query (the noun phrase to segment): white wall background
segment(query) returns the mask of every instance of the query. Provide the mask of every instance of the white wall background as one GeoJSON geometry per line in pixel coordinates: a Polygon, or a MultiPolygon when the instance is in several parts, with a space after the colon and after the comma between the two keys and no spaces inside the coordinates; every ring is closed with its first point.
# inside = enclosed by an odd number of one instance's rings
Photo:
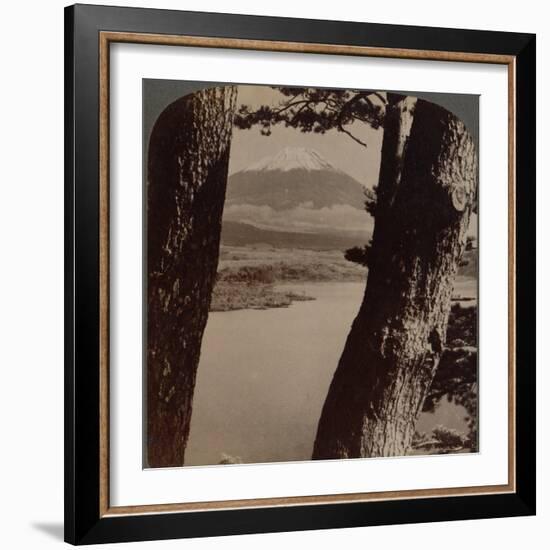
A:
{"type": "MultiPolygon", "coordinates": [[[[63,103],[63,0],[8,2],[2,6],[0,113],[0,243],[1,257],[0,280],[0,428],[0,546],[9,549],[62,546],[63,491],[63,103]]],[[[538,34],[538,318],[538,517],[308,532],[145,543],[140,543],[142,548],[239,549],[319,548],[352,547],[463,550],[465,546],[483,547],[488,545],[504,550],[520,548],[545,548],[550,538],[550,478],[544,464],[550,461],[548,441],[550,405],[543,401],[549,378],[545,368],[550,362],[550,354],[546,345],[550,324],[544,315],[550,305],[547,281],[550,276],[550,217],[545,213],[550,200],[549,185],[542,185],[550,175],[543,163],[550,141],[543,131],[550,123],[546,98],[550,93],[548,70],[550,63],[550,20],[544,3],[537,0],[486,2],[463,0],[459,3],[444,3],[434,0],[379,2],[335,2],[280,0],[273,4],[247,0],[143,1],[102,1],[109,4],[298,17],[531,32],[538,34]]]]}

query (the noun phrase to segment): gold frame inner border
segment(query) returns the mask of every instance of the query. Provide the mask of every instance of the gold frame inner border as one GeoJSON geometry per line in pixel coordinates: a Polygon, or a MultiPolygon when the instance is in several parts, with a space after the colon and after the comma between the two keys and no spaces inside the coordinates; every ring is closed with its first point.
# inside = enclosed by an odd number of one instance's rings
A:
{"type": "Polygon", "coordinates": [[[100,476],[99,499],[100,517],[113,516],[214,510],[381,501],[388,500],[513,493],[516,489],[516,451],[515,414],[516,393],[515,298],[516,249],[515,244],[515,89],[516,83],[515,56],[505,55],[339,45],[331,44],[288,42],[177,35],[165,35],[103,31],[99,33],[100,86],[100,117],[99,140],[100,162],[99,196],[100,202],[99,228],[100,302],[100,337],[99,341],[100,359],[100,418],[100,476]],[[508,69],[508,321],[508,484],[500,485],[339,494],[201,502],[139,505],[135,506],[111,506],[109,496],[110,477],[109,464],[109,233],[109,122],[110,43],[128,43],[246,50],[374,57],[497,64],[506,65],[508,69]]]}

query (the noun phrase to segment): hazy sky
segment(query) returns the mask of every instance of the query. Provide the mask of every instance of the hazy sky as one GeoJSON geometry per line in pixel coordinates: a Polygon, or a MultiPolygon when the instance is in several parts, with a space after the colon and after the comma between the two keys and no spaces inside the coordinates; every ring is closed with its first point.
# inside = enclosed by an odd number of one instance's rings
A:
{"type": "MultiPolygon", "coordinates": [[[[231,148],[230,173],[234,173],[256,162],[261,158],[274,155],[286,147],[304,147],[317,150],[322,156],[336,167],[348,173],[364,185],[371,186],[377,184],[380,159],[380,152],[383,134],[382,130],[375,130],[363,123],[357,123],[346,127],[367,144],[367,148],[357,143],[347,135],[336,130],[332,130],[324,134],[304,133],[294,128],[286,128],[282,125],[273,126],[271,136],[261,136],[260,128],[256,126],[248,130],[242,130],[235,128],[231,148]]],[[[285,96],[267,86],[250,86],[240,85],[238,89],[238,105],[245,104],[254,108],[263,105],[278,105],[285,96]]]]}

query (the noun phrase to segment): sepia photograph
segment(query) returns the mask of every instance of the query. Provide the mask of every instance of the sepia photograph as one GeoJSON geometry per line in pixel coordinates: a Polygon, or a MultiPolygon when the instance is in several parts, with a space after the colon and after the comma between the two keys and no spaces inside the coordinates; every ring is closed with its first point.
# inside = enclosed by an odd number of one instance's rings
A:
{"type": "Polygon", "coordinates": [[[143,314],[144,336],[144,469],[339,459],[361,459],[478,452],[478,195],[479,99],[478,95],[255,85],[144,79],[142,83],[143,113],[144,217],[143,314]]]}

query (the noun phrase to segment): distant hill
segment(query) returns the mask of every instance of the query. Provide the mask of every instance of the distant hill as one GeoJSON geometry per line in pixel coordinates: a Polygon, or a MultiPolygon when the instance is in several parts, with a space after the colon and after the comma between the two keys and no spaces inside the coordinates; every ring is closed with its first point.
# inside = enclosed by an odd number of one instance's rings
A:
{"type": "Polygon", "coordinates": [[[262,229],[244,223],[225,221],[222,226],[221,241],[223,245],[232,246],[268,245],[278,248],[297,248],[317,250],[345,250],[350,247],[364,244],[368,239],[368,235],[356,234],[345,235],[328,233],[322,234],[275,231],[262,229]]]}
{"type": "MultiPolygon", "coordinates": [[[[222,226],[221,243],[227,246],[252,246],[265,245],[277,248],[288,248],[316,250],[339,250],[344,251],[352,247],[365,245],[370,238],[370,234],[351,234],[347,235],[335,234],[315,234],[264,230],[245,223],[225,221],[222,226]]],[[[458,275],[464,277],[478,279],[478,249],[473,249],[464,253],[462,264],[459,268],[458,275]]]]}

